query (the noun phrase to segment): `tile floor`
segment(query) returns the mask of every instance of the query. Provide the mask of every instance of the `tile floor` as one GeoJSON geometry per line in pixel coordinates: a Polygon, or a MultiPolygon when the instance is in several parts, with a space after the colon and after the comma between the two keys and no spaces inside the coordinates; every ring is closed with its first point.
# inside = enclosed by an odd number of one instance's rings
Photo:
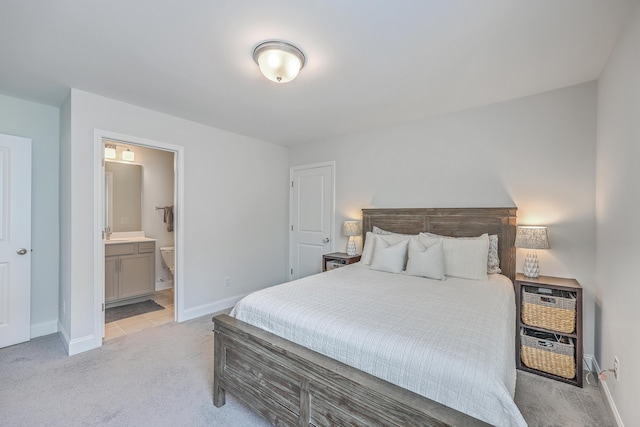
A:
{"type": "Polygon", "coordinates": [[[165,309],[127,318],[113,322],[105,324],[105,341],[114,338],[166,323],[174,321],[174,297],[173,288],[155,292],[153,299],[156,303],[162,305],[165,309]]]}

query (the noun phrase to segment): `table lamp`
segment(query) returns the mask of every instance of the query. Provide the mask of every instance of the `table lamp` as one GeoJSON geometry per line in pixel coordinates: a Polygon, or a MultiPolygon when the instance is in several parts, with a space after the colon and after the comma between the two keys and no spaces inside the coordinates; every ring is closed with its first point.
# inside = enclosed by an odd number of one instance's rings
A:
{"type": "Polygon", "coordinates": [[[540,270],[536,250],[541,249],[550,249],[548,238],[547,228],[539,226],[518,226],[515,241],[515,247],[518,248],[530,249],[525,259],[524,270],[523,272],[526,277],[533,278],[538,278],[540,270]]]}
{"type": "Polygon", "coordinates": [[[345,221],[343,225],[343,235],[349,237],[347,248],[347,255],[352,256],[356,255],[356,245],[355,241],[354,236],[360,236],[362,232],[361,230],[361,226],[359,221],[345,221]]]}

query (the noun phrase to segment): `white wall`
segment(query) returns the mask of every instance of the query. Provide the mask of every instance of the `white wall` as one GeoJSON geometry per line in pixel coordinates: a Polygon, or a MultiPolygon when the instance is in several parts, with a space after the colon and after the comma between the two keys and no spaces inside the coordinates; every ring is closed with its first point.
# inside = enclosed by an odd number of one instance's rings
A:
{"type": "Polygon", "coordinates": [[[606,383],[622,420],[626,425],[635,425],[640,419],[637,390],[640,377],[640,344],[638,326],[638,303],[640,299],[640,288],[636,268],[640,259],[640,177],[640,62],[640,6],[637,6],[617,44],[599,81],[598,100],[597,173],[597,286],[596,355],[602,369],[612,367],[614,355],[620,359],[620,376],[617,382],[610,374],[606,383]]]}
{"type": "Polygon", "coordinates": [[[70,338],[72,342],[93,341],[93,255],[94,239],[100,237],[93,228],[93,214],[95,199],[93,180],[95,170],[99,165],[94,164],[94,128],[184,147],[184,205],[182,213],[184,220],[184,306],[186,316],[205,314],[216,308],[217,303],[286,280],[288,206],[288,150],[282,147],[77,90],[71,89],[71,148],[73,155],[70,176],[70,229],[66,231],[71,255],[61,263],[70,263],[70,300],[71,309],[70,338]],[[224,275],[232,276],[232,286],[223,289],[224,275]]]}
{"type": "Polygon", "coordinates": [[[59,238],[58,225],[58,214],[59,128],[59,116],[61,111],[57,108],[0,95],[0,133],[20,136],[32,139],[32,236],[31,249],[33,250],[31,260],[31,336],[34,337],[57,332],[58,314],[57,302],[58,298],[58,242],[59,238]]]}
{"type": "MultiPolygon", "coordinates": [[[[336,235],[340,235],[340,227],[344,219],[361,218],[360,209],[370,207],[518,207],[518,224],[548,225],[552,250],[539,252],[542,274],[576,278],[585,289],[585,351],[593,355],[595,232],[595,193],[596,84],[593,82],[489,106],[408,123],[379,130],[291,148],[290,167],[336,159],[336,235]]],[[[346,248],[346,238],[341,237],[335,246],[339,250],[346,248]]],[[[518,270],[522,271],[524,253],[518,252],[518,270]]]]}

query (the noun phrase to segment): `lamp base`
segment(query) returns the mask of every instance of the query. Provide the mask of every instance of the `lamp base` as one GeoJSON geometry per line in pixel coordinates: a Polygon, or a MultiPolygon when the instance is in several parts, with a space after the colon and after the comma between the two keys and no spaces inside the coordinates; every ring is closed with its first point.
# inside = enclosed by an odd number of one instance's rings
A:
{"type": "Polygon", "coordinates": [[[535,251],[529,251],[525,259],[523,275],[530,278],[535,278],[539,277],[540,268],[539,267],[539,263],[537,255],[535,251]]]}
{"type": "Polygon", "coordinates": [[[356,255],[356,245],[355,240],[353,236],[350,236],[348,241],[347,250],[347,254],[348,256],[352,256],[356,255]]]}

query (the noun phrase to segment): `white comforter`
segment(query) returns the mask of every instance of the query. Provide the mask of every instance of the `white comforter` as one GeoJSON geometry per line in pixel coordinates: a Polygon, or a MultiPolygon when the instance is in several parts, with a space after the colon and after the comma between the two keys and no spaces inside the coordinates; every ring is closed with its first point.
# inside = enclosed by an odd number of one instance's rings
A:
{"type": "Polygon", "coordinates": [[[513,288],[509,279],[500,275],[490,275],[486,282],[451,278],[441,281],[369,270],[366,265],[356,264],[258,291],[242,299],[231,312],[232,316],[387,381],[497,426],[527,426],[513,400],[516,380],[514,349],[515,305],[513,288]]]}

